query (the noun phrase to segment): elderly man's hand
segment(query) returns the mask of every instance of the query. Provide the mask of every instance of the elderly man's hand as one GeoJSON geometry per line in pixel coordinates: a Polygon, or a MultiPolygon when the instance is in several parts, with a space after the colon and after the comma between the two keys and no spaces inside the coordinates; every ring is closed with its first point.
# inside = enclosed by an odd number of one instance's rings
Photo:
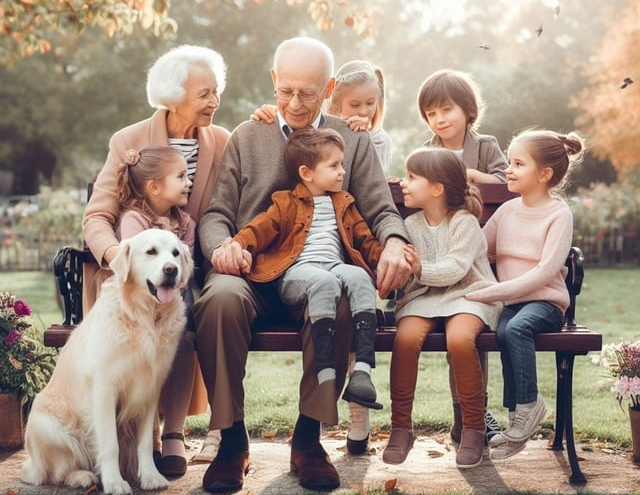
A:
{"type": "Polygon", "coordinates": [[[403,286],[406,282],[411,272],[411,266],[407,261],[404,253],[405,241],[399,238],[392,237],[387,240],[379,260],[377,268],[377,279],[378,291],[381,298],[386,298],[390,292],[403,286]]]}
{"type": "Polygon", "coordinates": [[[222,245],[213,251],[211,258],[211,263],[217,273],[236,275],[240,275],[249,273],[252,261],[251,254],[240,245],[237,241],[233,241],[230,237],[223,241],[222,245]]]}

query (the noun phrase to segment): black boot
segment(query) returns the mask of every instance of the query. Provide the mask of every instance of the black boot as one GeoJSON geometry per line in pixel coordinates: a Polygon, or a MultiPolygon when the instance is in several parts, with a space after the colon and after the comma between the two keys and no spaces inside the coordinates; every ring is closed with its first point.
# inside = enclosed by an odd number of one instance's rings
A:
{"type": "Polygon", "coordinates": [[[335,358],[334,354],[335,336],[335,320],[331,318],[321,318],[311,324],[311,333],[314,350],[316,372],[329,368],[335,369],[335,358]]]}
{"type": "MultiPolygon", "coordinates": [[[[374,348],[375,334],[377,326],[377,319],[375,313],[365,312],[361,312],[354,316],[354,340],[356,355],[356,362],[363,362],[369,364],[371,368],[375,367],[375,355],[374,348]]],[[[377,396],[370,374],[363,371],[354,371],[350,378],[342,398],[347,401],[354,402],[368,408],[378,409],[382,409],[382,404],[376,402],[377,396]]]]}

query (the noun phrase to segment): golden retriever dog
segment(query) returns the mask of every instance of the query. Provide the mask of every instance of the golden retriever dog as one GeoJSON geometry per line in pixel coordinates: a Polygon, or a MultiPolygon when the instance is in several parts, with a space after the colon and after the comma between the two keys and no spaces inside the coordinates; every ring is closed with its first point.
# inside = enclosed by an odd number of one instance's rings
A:
{"type": "Polygon", "coordinates": [[[23,465],[22,480],[32,485],[63,484],[78,488],[91,486],[101,481],[104,492],[110,494],[125,494],[133,492],[130,483],[146,490],[166,488],[169,483],[158,471],[152,458],[153,428],[161,387],[169,372],[186,319],[180,289],[187,286],[193,267],[188,247],[171,232],[151,228],[121,242],[119,252],[110,265],[114,275],[105,281],[95,304],[61,350],[55,370],[49,383],[36,397],[26,426],[25,443],[29,458],[23,465]]]}

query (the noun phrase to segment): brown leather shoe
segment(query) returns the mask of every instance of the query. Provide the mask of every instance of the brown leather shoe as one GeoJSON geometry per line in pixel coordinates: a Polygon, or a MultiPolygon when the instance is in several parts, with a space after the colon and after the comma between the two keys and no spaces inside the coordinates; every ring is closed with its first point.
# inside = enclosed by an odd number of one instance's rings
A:
{"type": "Polygon", "coordinates": [[[218,455],[213,461],[205,473],[202,484],[205,491],[212,493],[230,493],[238,491],[242,488],[245,476],[248,472],[250,463],[248,451],[243,451],[230,458],[220,459],[218,455]]]}
{"type": "Polygon", "coordinates": [[[328,455],[319,442],[312,446],[303,450],[292,447],[290,461],[291,471],[299,477],[299,484],[303,487],[310,490],[325,491],[330,491],[339,487],[340,483],[338,472],[332,464],[328,455]]]}

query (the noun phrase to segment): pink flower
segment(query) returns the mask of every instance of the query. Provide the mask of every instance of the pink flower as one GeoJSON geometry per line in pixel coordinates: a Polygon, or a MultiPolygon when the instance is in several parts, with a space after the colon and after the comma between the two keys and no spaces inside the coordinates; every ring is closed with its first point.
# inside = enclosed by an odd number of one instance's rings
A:
{"type": "Polygon", "coordinates": [[[12,329],[6,336],[4,341],[6,346],[10,348],[14,345],[20,340],[21,336],[20,331],[19,333],[16,329],[12,329]]]}
{"type": "Polygon", "coordinates": [[[585,208],[589,209],[593,207],[593,202],[594,204],[593,198],[592,198],[587,197],[583,199],[583,204],[585,208]]]}
{"type": "Polygon", "coordinates": [[[17,315],[22,316],[28,316],[32,313],[31,309],[27,303],[23,300],[16,300],[14,307],[14,310],[17,315]]]}

